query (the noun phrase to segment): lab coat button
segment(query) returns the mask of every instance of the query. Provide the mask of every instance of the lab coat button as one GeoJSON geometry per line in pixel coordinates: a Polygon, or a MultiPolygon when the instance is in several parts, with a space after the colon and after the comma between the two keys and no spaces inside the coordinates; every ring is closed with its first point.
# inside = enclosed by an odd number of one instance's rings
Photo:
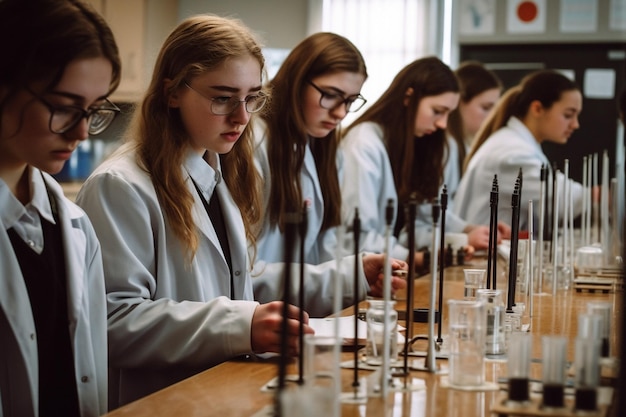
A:
{"type": "Polygon", "coordinates": [[[81,378],[81,382],[85,383],[89,382],[89,377],[87,376],[82,376],[81,378]]]}
{"type": "Polygon", "coordinates": [[[32,240],[28,240],[27,244],[28,242],[28,244],[31,248],[35,246],[35,244],[32,240]]]}
{"type": "Polygon", "coordinates": [[[31,340],[35,340],[35,335],[36,334],[32,333],[30,335],[31,340]]]}
{"type": "Polygon", "coordinates": [[[239,276],[240,275],[240,271],[238,270],[234,272],[235,276],[239,276]]]}

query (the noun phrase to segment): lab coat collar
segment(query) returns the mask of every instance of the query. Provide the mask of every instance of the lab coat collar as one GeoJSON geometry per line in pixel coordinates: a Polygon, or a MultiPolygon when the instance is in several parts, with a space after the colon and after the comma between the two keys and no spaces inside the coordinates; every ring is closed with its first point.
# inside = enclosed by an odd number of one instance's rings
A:
{"type": "MultiPolygon", "coordinates": [[[[29,204],[38,211],[41,217],[54,224],[56,223],[52,214],[51,206],[43,179],[39,170],[28,166],[29,183],[29,187],[32,196],[29,204]]],[[[26,212],[26,208],[13,194],[6,183],[0,178],[0,219],[5,229],[13,227],[26,212]]]]}
{"type": "MultiPolygon", "coordinates": [[[[194,182],[203,194],[204,199],[208,202],[214,192],[218,192],[218,185],[225,188],[225,184],[221,184],[221,174],[219,157],[216,158],[215,164],[215,168],[210,165],[204,157],[189,149],[184,162],[184,166],[189,176],[188,184],[189,190],[194,197],[195,202],[192,208],[192,213],[195,224],[222,256],[223,264],[227,272],[228,265],[224,257],[218,237],[205,208],[203,203],[198,196],[194,182]]],[[[230,219],[228,210],[223,210],[223,214],[227,225],[230,219]]],[[[220,197],[223,198],[224,194],[220,192],[220,197]]],[[[223,201],[220,206],[223,208],[223,201]]]]}
{"type": "Polygon", "coordinates": [[[46,188],[47,183],[44,183],[43,177],[40,171],[29,166],[30,171],[29,175],[30,175],[31,190],[33,190],[31,203],[37,210],[41,216],[51,223],[56,224],[52,211],[47,189],[46,188]]]}
{"type": "Polygon", "coordinates": [[[218,155],[215,155],[215,167],[211,166],[204,157],[190,149],[189,149],[185,157],[184,166],[187,172],[203,193],[208,202],[208,200],[212,194],[214,189],[221,181],[222,176],[220,159],[218,155]]]}
{"type": "Polygon", "coordinates": [[[513,130],[525,141],[534,147],[539,152],[543,153],[540,143],[536,139],[530,131],[522,121],[516,117],[511,117],[507,123],[507,127],[513,130]]]}

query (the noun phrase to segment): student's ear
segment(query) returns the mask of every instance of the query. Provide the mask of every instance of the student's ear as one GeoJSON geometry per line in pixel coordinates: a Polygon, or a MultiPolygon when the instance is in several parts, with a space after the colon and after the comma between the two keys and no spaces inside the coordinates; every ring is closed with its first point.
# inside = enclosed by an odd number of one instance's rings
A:
{"type": "Polygon", "coordinates": [[[542,104],[539,100],[535,100],[530,103],[530,104],[528,112],[532,115],[537,116],[541,115],[544,110],[544,108],[542,104]]]}
{"type": "Polygon", "coordinates": [[[168,106],[172,108],[176,108],[180,107],[179,101],[178,90],[176,89],[172,90],[171,87],[173,83],[172,79],[166,78],[163,82],[164,93],[168,98],[168,106]]]}
{"type": "Polygon", "coordinates": [[[404,106],[408,106],[410,97],[413,95],[414,91],[415,90],[411,87],[410,87],[406,90],[405,95],[403,102],[404,106]]]}

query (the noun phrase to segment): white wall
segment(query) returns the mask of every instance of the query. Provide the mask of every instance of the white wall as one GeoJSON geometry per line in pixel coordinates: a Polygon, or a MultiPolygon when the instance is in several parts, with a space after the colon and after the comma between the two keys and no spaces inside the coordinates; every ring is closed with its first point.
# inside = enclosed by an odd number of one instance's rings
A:
{"type": "Polygon", "coordinates": [[[272,48],[285,48],[290,49],[307,36],[308,14],[308,0],[179,0],[178,17],[182,19],[194,14],[205,13],[211,13],[219,15],[239,18],[258,35],[264,46],[272,48]]]}

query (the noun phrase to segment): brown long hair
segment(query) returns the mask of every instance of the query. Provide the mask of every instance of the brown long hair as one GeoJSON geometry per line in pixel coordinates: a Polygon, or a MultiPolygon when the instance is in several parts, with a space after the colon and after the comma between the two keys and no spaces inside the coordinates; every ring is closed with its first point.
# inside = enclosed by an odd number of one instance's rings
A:
{"type": "Polygon", "coordinates": [[[490,136],[496,131],[506,125],[512,116],[522,119],[526,116],[532,102],[538,100],[546,110],[559,100],[564,92],[575,90],[579,89],[576,83],[557,71],[551,70],[540,70],[526,75],[518,85],[510,88],[505,92],[494,109],[482,125],[464,162],[464,169],[466,169],[470,159],[490,136]]]}
{"type": "Polygon", "coordinates": [[[0,50],[2,54],[0,61],[0,85],[6,92],[0,104],[0,114],[8,101],[21,89],[35,82],[45,82],[43,94],[47,93],[58,84],[68,64],[77,59],[103,57],[110,61],[112,68],[112,79],[108,93],[113,92],[120,83],[121,65],[118,49],[111,30],[105,21],[90,5],[78,0],[42,0],[37,2],[17,0],[2,0],[0,4],[0,50]]]}
{"type": "Polygon", "coordinates": [[[353,123],[348,130],[360,123],[370,121],[379,124],[383,130],[383,139],[389,156],[398,195],[398,206],[402,207],[412,194],[419,201],[426,201],[436,197],[443,178],[443,159],[446,143],[444,131],[440,129],[416,141],[414,133],[416,116],[420,101],[425,97],[459,91],[458,83],[451,69],[436,57],[426,57],[415,61],[404,67],[395,77],[390,85],[380,98],[357,119],[353,123]],[[407,97],[407,90],[413,88],[413,94],[407,97]],[[408,100],[407,106],[403,103],[408,100]]]}
{"type": "MultiPolygon", "coordinates": [[[[306,145],[308,140],[302,108],[304,92],[308,80],[320,75],[345,71],[361,74],[367,77],[365,62],[360,52],[348,39],[334,33],[320,32],[307,37],[292,50],[271,82],[272,96],[271,109],[263,116],[267,124],[268,156],[271,172],[271,189],[268,208],[270,223],[283,229],[286,213],[296,210],[302,206],[301,185],[297,179],[303,165],[306,145]]],[[[335,128],[327,137],[311,139],[311,149],[313,153],[324,201],[324,216],[322,228],[326,229],[339,224],[341,220],[341,203],[340,190],[336,165],[336,156],[339,136],[335,128]]]]}
{"type": "MultiPolygon", "coordinates": [[[[179,110],[168,106],[168,97],[184,85],[185,80],[211,70],[228,58],[250,55],[257,59],[263,69],[265,64],[260,45],[247,28],[238,20],[209,15],[200,15],[185,19],[167,38],[159,54],[152,79],[140,108],[135,114],[129,130],[129,137],[136,139],[139,162],[150,175],[162,208],[169,223],[175,234],[186,246],[191,258],[195,254],[198,244],[197,230],[192,217],[193,196],[187,188],[181,167],[190,140],[181,120],[179,110]],[[164,88],[166,78],[171,80],[169,88],[164,88]]],[[[242,215],[248,240],[253,246],[256,239],[252,229],[260,217],[260,179],[253,162],[253,145],[251,128],[247,126],[230,153],[221,156],[223,177],[242,215]]]]}
{"type": "MultiPolygon", "coordinates": [[[[463,103],[468,103],[475,97],[488,90],[496,88],[502,90],[502,83],[498,76],[492,71],[488,69],[481,63],[477,61],[464,61],[454,72],[459,83],[460,93],[460,101],[463,103]]],[[[459,110],[460,105],[450,113],[448,120],[447,129],[449,134],[457,143],[459,163],[459,172],[462,172],[463,165],[466,155],[465,137],[466,135],[462,118],[459,110]]]]}

